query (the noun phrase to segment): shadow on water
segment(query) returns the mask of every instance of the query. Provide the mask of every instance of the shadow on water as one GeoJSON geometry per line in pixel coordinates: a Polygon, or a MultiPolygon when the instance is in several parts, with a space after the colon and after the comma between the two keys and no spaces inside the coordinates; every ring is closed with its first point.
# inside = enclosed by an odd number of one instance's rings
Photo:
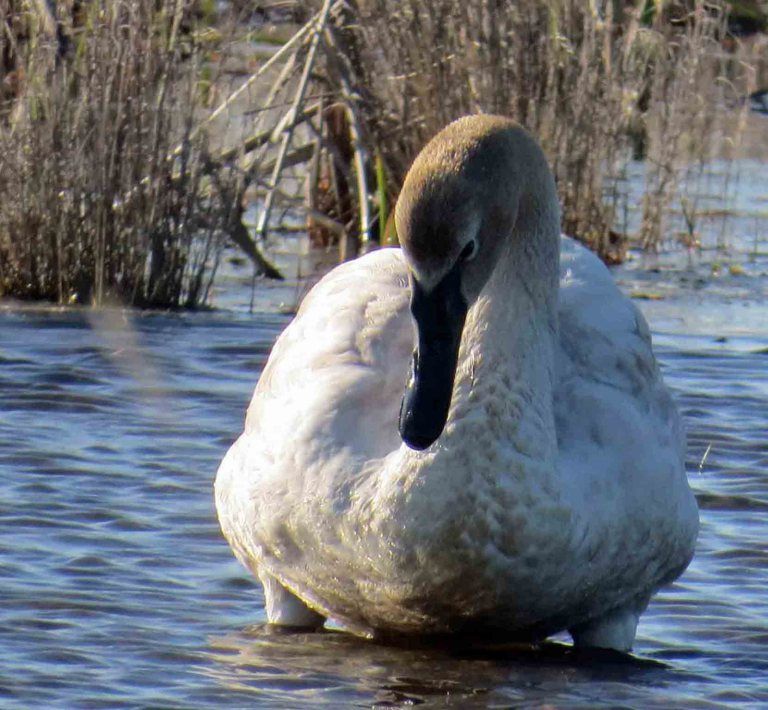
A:
{"type": "Polygon", "coordinates": [[[295,703],[299,694],[311,695],[313,704],[322,703],[380,707],[420,705],[446,701],[468,707],[538,705],[551,701],[585,704],[617,697],[617,688],[644,685],[662,689],[680,682],[687,676],[668,664],[651,659],[608,651],[577,651],[567,644],[550,642],[534,645],[518,643],[488,643],[471,639],[400,640],[381,644],[338,631],[307,633],[258,624],[227,635],[209,638],[208,661],[202,670],[230,692],[253,694],[264,702],[267,688],[274,705],[295,703]]]}

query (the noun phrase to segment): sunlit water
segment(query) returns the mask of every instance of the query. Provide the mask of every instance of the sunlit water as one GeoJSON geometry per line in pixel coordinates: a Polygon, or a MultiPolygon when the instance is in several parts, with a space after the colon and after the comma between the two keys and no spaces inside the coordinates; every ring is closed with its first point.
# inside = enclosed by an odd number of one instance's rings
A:
{"type": "MultiPolygon", "coordinates": [[[[573,655],[564,636],[538,648],[507,646],[386,647],[336,632],[306,635],[276,633],[265,626],[262,591],[234,560],[217,527],[211,487],[218,462],[241,428],[246,404],[273,342],[290,318],[274,313],[295,306],[303,289],[294,282],[259,285],[251,297],[249,269],[228,264],[214,312],[180,315],[34,308],[0,303],[0,707],[343,707],[501,707],[548,706],[703,707],[768,704],[768,312],[768,232],[759,166],[744,161],[736,180],[725,172],[708,192],[715,211],[728,191],[742,201],[724,228],[713,221],[700,225],[704,251],[676,248],[659,257],[638,257],[614,273],[624,291],[637,296],[650,321],[662,367],[684,413],[689,435],[688,472],[701,506],[702,526],[695,560],[679,582],[656,597],[641,621],[634,659],[573,655]]],[[[314,271],[316,255],[306,253],[286,265],[290,274],[314,271]]]]}
{"type": "Polygon", "coordinates": [[[325,704],[332,707],[404,706],[517,707],[532,704],[651,707],[700,706],[704,703],[768,703],[768,328],[759,302],[733,303],[685,296],[648,304],[666,377],[678,398],[689,429],[688,469],[702,509],[702,528],[695,560],[679,582],[656,598],[640,624],[635,661],[573,656],[564,644],[538,648],[390,648],[336,633],[284,636],[265,628],[262,593],[232,557],[218,530],[212,502],[212,481],[217,464],[241,426],[248,399],[272,343],[289,317],[226,311],[181,315],[39,309],[6,305],[0,311],[0,707],[234,706],[289,707],[325,704]]]}

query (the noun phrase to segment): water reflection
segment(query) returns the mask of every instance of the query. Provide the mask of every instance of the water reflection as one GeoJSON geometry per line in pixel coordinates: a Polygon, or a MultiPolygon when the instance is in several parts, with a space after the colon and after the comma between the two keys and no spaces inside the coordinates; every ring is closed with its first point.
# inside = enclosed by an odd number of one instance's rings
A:
{"type": "Polygon", "coordinates": [[[224,687],[242,693],[251,692],[263,702],[266,689],[275,708],[303,696],[316,702],[354,704],[354,700],[377,707],[418,705],[437,700],[456,702],[462,707],[485,707],[558,702],[594,701],[603,697],[615,697],[619,686],[640,684],[661,689],[681,680],[679,673],[659,661],[611,652],[575,652],[568,644],[548,643],[535,646],[450,640],[384,645],[337,632],[313,633],[290,633],[259,624],[225,636],[210,639],[211,665],[204,669],[224,687]]]}

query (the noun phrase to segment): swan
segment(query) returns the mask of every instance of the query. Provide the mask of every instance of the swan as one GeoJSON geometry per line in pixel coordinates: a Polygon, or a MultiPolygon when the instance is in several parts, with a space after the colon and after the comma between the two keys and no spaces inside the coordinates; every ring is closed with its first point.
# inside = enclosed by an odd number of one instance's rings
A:
{"type": "Polygon", "coordinates": [[[417,156],[404,181],[394,217],[402,248],[381,249],[335,268],[313,288],[273,348],[248,408],[244,432],[226,454],[216,476],[215,499],[221,528],[236,557],[262,581],[269,623],[317,628],[328,618],[354,632],[374,637],[464,633],[533,641],[567,629],[577,646],[630,651],[640,615],[657,589],[677,578],[692,560],[699,515],[684,469],[685,439],[679,416],[654,359],[648,326],[636,306],[619,292],[603,264],[589,251],[560,234],[558,201],[553,177],[538,143],[514,121],[481,114],[449,123],[417,156]]]}

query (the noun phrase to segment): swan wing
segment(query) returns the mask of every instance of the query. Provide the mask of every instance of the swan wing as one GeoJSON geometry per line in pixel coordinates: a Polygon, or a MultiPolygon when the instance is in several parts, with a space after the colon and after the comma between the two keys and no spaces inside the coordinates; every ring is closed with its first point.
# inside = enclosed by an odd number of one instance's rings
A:
{"type": "Polygon", "coordinates": [[[252,569],[268,559],[280,558],[287,569],[304,554],[302,548],[321,531],[312,528],[314,520],[327,520],[328,545],[342,554],[344,545],[336,545],[343,532],[333,524],[351,499],[351,488],[365,484],[366,469],[376,469],[374,462],[400,446],[397,419],[413,346],[413,332],[408,309],[409,294],[406,268],[399,249],[381,249],[331,270],[308,294],[293,321],[278,338],[256,387],[248,412],[244,431],[221,462],[216,481],[216,502],[222,529],[239,559],[252,569]]]}
{"type": "Polygon", "coordinates": [[[663,381],[653,352],[649,328],[639,309],[619,291],[605,265],[590,251],[564,236],[561,251],[561,278],[558,313],[560,329],[554,409],[562,483],[576,508],[586,513],[589,529],[583,534],[589,560],[601,554],[609,565],[636,567],[652,563],[658,569],[647,569],[648,578],[660,582],[678,575],[691,558],[699,519],[684,467],[685,436],[677,408],[663,381]]]}
{"type": "Polygon", "coordinates": [[[335,448],[347,448],[351,455],[375,458],[399,446],[397,416],[413,344],[413,329],[409,323],[406,267],[398,249],[382,249],[335,268],[310,291],[294,319],[277,341],[255,390],[247,415],[244,436],[259,436],[266,454],[277,460],[287,455],[284,448],[294,452],[310,447],[323,447],[327,456],[335,448]]]}

